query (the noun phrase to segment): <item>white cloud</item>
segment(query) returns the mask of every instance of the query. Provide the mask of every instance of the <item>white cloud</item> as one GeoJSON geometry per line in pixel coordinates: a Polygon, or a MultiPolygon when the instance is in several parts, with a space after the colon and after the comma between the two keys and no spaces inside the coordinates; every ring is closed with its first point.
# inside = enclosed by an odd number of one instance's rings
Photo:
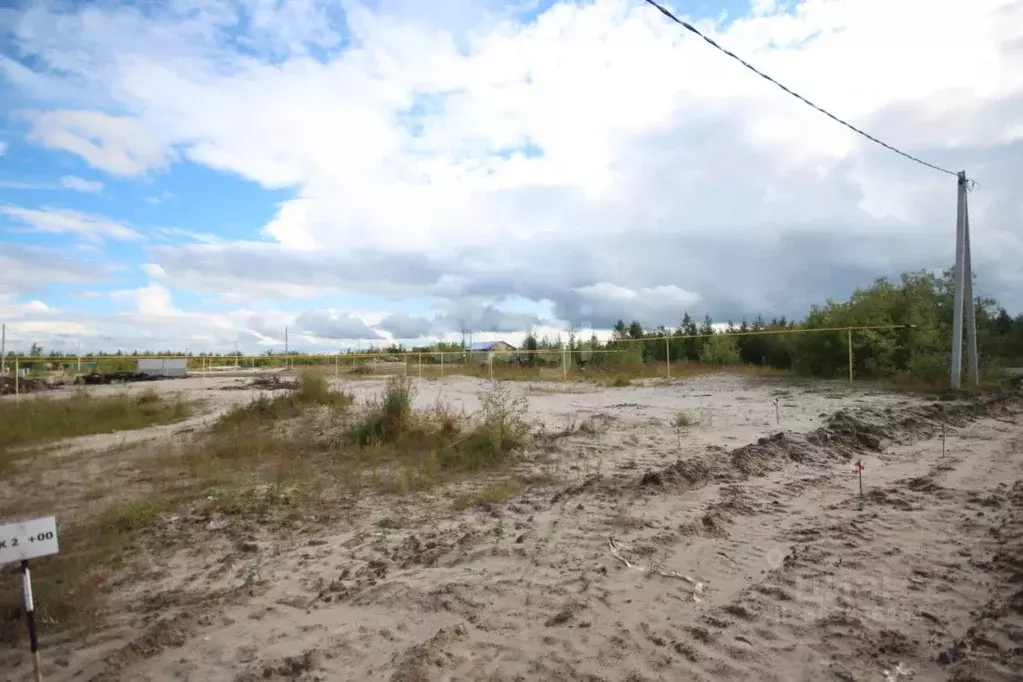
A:
{"type": "Polygon", "coordinates": [[[129,290],[120,290],[111,293],[111,299],[116,300],[129,300],[134,304],[137,312],[143,315],[158,316],[172,316],[177,315],[181,312],[173,306],[170,291],[165,287],[156,283],[151,283],[145,286],[129,290]]]}
{"type": "Polygon", "coordinates": [[[29,190],[48,190],[59,189],[59,185],[48,183],[44,183],[20,181],[0,181],[0,189],[29,190]]]}
{"type": "Polygon", "coordinates": [[[6,150],[6,143],[2,141],[0,141],[0,155],[4,154],[6,150]]]}
{"type": "Polygon", "coordinates": [[[147,202],[151,204],[160,204],[164,203],[169,200],[174,196],[171,192],[167,191],[162,191],[157,195],[151,196],[147,198],[147,202]]]}
{"type": "Polygon", "coordinates": [[[104,187],[104,183],[99,181],[91,181],[74,176],[64,176],[60,178],[60,184],[64,187],[76,191],[88,193],[100,192],[104,187]]]}
{"type": "MultiPolygon", "coordinates": [[[[146,267],[153,281],[249,305],[253,300],[370,293],[398,298],[428,296],[437,304],[431,315],[386,318],[394,330],[432,330],[467,301],[482,310],[514,295],[547,307],[561,321],[599,325],[635,315],[647,324],[674,324],[682,311],[725,317],[800,313],[805,305],[908,266],[942,268],[950,264],[955,181],[879,148],[776,89],[638,1],[616,0],[556,4],[532,22],[520,23],[497,5],[472,3],[472,31],[463,0],[434,3],[345,3],[346,28],[335,20],[342,6],[324,2],[243,2],[243,24],[231,3],[175,2],[144,14],[130,6],[89,5],[78,11],[53,13],[43,3],[30,8],[16,27],[19,50],[50,68],[36,75],[0,61],[9,82],[52,107],[32,116],[34,141],[76,154],[97,169],[126,176],[161,170],[180,157],[294,194],[261,229],[269,242],[220,242],[213,236],[166,228],[146,267]]],[[[967,13],[953,0],[804,0],[786,9],[758,0],[751,13],[726,24],[695,22],[715,38],[817,103],[910,152],[956,171],[965,166],[984,188],[970,198],[975,262],[984,263],[980,287],[1023,310],[1016,280],[1023,247],[1014,235],[1023,206],[1014,181],[1023,153],[1023,5],[1002,0],[976,0],[967,13]]]]}
{"type": "Polygon", "coordinates": [[[26,296],[34,294],[52,284],[84,284],[96,282],[104,278],[106,274],[103,269],[90,264],[68,258],[60,253],[49,249],[10,243],[0,243],[0,303],[6,297],[26,296]]]}
{"type": "Polygon", "coordinates": [[[199,233],[172,227],[158,227],[151,231],[152,235],[163,238],[172,243],[179,243],[183,240],[208,244],[220,244],[226,241],[217,235],[210,233],[199,233]]]}
{"type": "Polygon", "coordinates": [[[172,154],[169,148],[157,140],[147,127],[135,117],[113,116],[97,111],[60,110],[32,114],[33,127],[29,137],[48,148],[70,152],[81,157],[94,168],[116,175],[125,176],[135,176],[143,174],[150,170],[164,168],[172,154]]]}
{"type": "Polygon", "coordinates": [[[45,207],[40,209],[32,209],[11,205],[0,205],[0,215],[4,215],[11,219],[27,225],[29,230],[44,233],[67,234],[93,241],[108,239],[128,241],[140,240],[142,236],[134,230],[120,223],[98,216],[87,214],[76,210],[45,207]]]}

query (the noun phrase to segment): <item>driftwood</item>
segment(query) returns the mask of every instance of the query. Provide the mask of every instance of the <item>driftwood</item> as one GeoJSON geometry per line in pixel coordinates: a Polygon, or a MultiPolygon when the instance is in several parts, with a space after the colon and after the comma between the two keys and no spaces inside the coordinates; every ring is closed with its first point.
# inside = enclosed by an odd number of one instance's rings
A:
{"type": "Polygon", "coordinates": [[[659,570],[646,568],[630,561],[622,555],[623,551],[629,551],[628,547],[620,543],[609,537],[608,544],[611,554],[627,568],[666,578],[678,579],[684,582],[689,588],[695,602],[701,601],[698,595],[702,594],[705,584],[689,576],[681,574],[676,571],[667,572],[659,570]]]}

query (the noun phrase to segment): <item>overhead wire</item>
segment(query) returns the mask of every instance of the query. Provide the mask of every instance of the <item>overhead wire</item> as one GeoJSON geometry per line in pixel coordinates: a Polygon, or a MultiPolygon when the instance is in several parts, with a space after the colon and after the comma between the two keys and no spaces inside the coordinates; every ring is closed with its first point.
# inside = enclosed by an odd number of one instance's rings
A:
{"type": "MultiPolygon", "coordinates": [[[[957,172],[935,165],[899,149],[892,145],[885,142],[826,110],[758,69],[748,62],[722,46],[688,22],[679,18],[666,8],[654,0],[644,0],[650,5],[657,9],[669,19],[700,38],[719,51],[737,61],[749,70],[826,116],[863,137],[910,160],[929,168],[956,177],[960,176],[957,172]]],[[[970,180],[971,188],[977,185],[970,180]]]]}

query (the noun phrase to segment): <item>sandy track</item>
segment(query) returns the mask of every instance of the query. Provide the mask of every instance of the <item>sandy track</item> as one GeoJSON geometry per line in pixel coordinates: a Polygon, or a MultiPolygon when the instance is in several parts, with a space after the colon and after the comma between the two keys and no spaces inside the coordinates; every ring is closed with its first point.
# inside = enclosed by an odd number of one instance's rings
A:
{"type": "MultiPolygon", "coordinates": [[[[60,644],[50,656],[47,679],[200,680],[633,680],[1012,679],[1021,668],[1023,542],[1023,420],[1016,402],[935,404],[897,396],[709,377],[672,386],[651,385],[603,392],[530,394],[531,409],[554,430],[564,421],[603,416],[604,431],[555,438],[543,457],[555,457],[568,484],[530,491],[499,507],[452,514],[449,501],[429,496],[366,503],[364,516],[314,536],[263,538],[242,548],[212,541],[208,552],[183,553],[124,603],[133,609],[103,640],[82,648],[60,644]],[[684,434],[681,462],[677,435],[667,422],[680,408],[704,413],[704,424],[684,434]],[[866,460],[866,498],[859,500],[849,456],[866,460]],[[773,397],[780,397],[783,436],[775,422],[773,397]],[[403,519],[396,530],[376,523],[384,517],[403,519]],[[939,430],[947,424],[947,454],[943,457],[939,430]]],[[[420,403],[457,399],[470,412],[477,381],[423,382],[420,403]]],[[[360,393],[374,390],[369,382],[352,382],[360,393]]]]}

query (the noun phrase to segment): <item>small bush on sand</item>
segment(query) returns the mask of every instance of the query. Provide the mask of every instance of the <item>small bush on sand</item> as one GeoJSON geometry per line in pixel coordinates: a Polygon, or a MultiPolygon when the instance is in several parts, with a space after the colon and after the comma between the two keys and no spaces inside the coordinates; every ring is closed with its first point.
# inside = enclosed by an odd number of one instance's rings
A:
{"type": "Polygon", "coordinates": [[[441,451],[440,462],[443,468],[466,471],[485,469],[506,463],[512,454],[526,445],[532,429],[527,419],[528,403],[524,397],[514,397],[506,385],[496,382],[479,394],[481,406],[478,417],[452,446],[441,451]]]}
{"type": "Polygon", "coordinates": [[[685,411],[679,411],[674,418],[672,424],[677,429],[684,428],[700,424],[700,417],[685,411]]]}
{"type": "Polygon", "coordinates": [[[324,405],[332,403],[337,395],[331,391],[329,382],[324,374],[311,370],[304,370],[299,375],[298,386],[293,395],[294,399],[301,404],[319,404],[324,405]]]}
{"type": "Polygon", "coordinates": [[[383,395],[375,401],[370,403],[361,419],[348,431],[347,440],[358,445],[378,445],[398,443],[410,431],[414,421],[412,405],[417,391],[410,377],[404,376],[396,376],[388,379],[383,395]]]}

